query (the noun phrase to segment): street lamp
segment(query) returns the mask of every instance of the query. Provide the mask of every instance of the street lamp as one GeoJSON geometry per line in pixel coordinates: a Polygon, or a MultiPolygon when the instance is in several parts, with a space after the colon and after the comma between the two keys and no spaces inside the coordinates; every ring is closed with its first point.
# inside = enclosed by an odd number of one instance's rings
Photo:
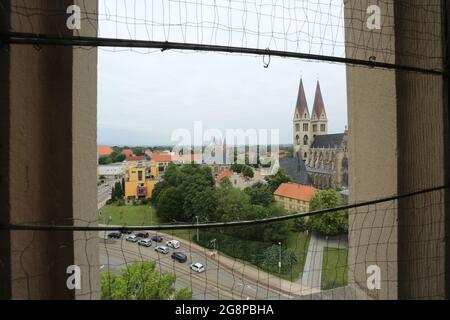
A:
{"type": "Polygon", "coordinates": [[[216,243],[217,239],[213,239],[209,242],[213,243],[213,251],[215,254],[216,250],[216,243]]]}
{"type": "Polygon", "coordinates": [[[281,242],[278,243],[279,247],[279,260],[278,264],[279,274],[281,274],[281,270],[282,264],[281,265],[282,253],[282,249],[281,244],[282,246],[281,242]]]}
{"type": "MultiPolygon", "coordinates": [[[[197,243],[199,243],[199,228],[197,228],[197,243]]],[[[198,226],[199,223],[198,216],[196,216],[196,222],[198,226]]]]}

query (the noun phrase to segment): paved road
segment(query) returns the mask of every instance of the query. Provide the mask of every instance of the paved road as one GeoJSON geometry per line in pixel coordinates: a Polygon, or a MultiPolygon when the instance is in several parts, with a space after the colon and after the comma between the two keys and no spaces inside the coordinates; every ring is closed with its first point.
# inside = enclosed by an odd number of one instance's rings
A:
{"type": "Polygon", "coordinates": [[[112,187],[114,186],[115,182],[120,181],[120,179],[118,180],[106,180],[104,184],[99,185],[97,189],[97,197],[98,207],[99,209],[105,205],[107,200],[111,198],[112,187]]]}
{"type": "Polygon", "coordinates": [[[331,237],[327,239],[313,233],[310,238],[309,246],[302,277],[296,282],[302,285],[313,289],[320,290],[321,288],[321,279],[323,256],[323,251],[325,247],[342,248],[347,248],[348,245],[346,237],[331,237]]]}
{"type": "Polygon", "coordinates": [[[185,263],[180,263],[171,259],[172,248],[169,254],[161,254],[154,251],[154,245],[148,248],[140,246],[135,243],[128,242],[123,240],[106,240],[100,239],[100,263],[105,266],[100,270],[105,271],[118,272],[128,264],[135,261],[154,260],[158,261],[157,266],[161,272],[171,272],[176,274],[176,288],[190,288],[193,292],[193,298],[202,300],[215,299],[233,299],[246,300],[261,299],[268,300],[289,299],[289,296],[281,294],[274,290],[269,289],[243,278],[236,274],[230,271],[220,267],[220,257],[218,257],[219,263],[218,264],[216,258],[212,258],[205,252],[195,250],[187,244],[183,243],[177,251],[184,251],[188,256],[188,261],[185,263]],[[199,274],[190,270],[190,264],[194,262],[199,262],[205,265],[205,272],[199,274]]]}

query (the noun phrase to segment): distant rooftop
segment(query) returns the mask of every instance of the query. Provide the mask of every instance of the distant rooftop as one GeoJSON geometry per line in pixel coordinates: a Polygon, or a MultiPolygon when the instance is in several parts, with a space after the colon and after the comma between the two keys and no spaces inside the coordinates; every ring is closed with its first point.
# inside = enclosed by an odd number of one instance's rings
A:
{"type": "Polygon", "coordinates": [[[339,147],[342,143],[345,134],[343,133],[340,134],[336,134],[320,135],[315,136],[314,141],[311,147],[312,148],[334,148],[339,147]]]}
{"type": "Polygon", "coordinates": [[[110,146],[102,145],[98,145],[97,148],[97,154],[100,156],[107,156],[112,155],[110,154],[114,151],[110,146]]]}
{"type": "Polygon", "coordinates": [[[287,198],[294,199],[307,202],[311,201],[312,197],[317,190],[313,187],[299,184],[291,183],[282,183],[274,193],[275,195],[287,198]]]}

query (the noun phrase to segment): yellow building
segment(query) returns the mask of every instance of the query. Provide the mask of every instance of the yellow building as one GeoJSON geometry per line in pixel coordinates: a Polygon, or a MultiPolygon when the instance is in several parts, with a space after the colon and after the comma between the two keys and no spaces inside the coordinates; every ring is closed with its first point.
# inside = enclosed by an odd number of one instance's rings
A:
{"type": "Polygon", "coordinates": [[[151,199],[152,192],[155,186],[158,181],[159,171],[157,166],[150,163],[149,165],[143,165],[127,166],[126,170],[125,187],[125,200],[128,201],[143,198],[151,199]]]}
{"type": "Polygon", "coordinates": [[[310,202],[314,194],[317,190],[313,187],[292,183],[284,183],[279,186],[279,188],[274,192],[274,196],[277,203],[283,207],[286,211],[299,213],[308,211],[310,202]]]}

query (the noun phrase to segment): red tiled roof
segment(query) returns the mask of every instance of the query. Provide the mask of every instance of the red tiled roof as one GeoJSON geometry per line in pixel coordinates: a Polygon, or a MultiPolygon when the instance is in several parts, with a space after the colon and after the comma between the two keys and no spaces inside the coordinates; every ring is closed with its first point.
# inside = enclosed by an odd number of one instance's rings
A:
{"type": "Polygon", "coordinates": [[[145,160],[145,156],[140,156],[130,155],[132,156],[127,156],[127,160],[130,161],[141,161],[145,160]]]}
{"type": "Polygon", "coordinates": [[[172,160],[172,156],[169,154],[167,154],[153,153],[151,157],[151,161],[152,160],[156,162],[171,162],[172,160]]]}
{"type": "Polygon", "coordinates": [[[114,151],[110,146],[102,145],[98,145],[97,148],[97,154],[101,156],[108,156],[114,151]]]}
{"type": "Polygon", "coordinates": [[[282,183],[279,187],[274,193],[274,195],[298,200],[307,202],[311,202],[312,197],[317,190],[313,187],[292,183],[282,183]]]}
{"type": "Polygon", "coordinates": [[[122,154],[123,154],[127,157],[131,156],[133,155],[133,151],[130,149],[124,149],[122,150],[122,154]]]}
{"type": "Polygon", "coordinates": [[[224,171],[217,175],[216,179],[215,181],[217,185],[221,183],[223,179],[227,177],[231,177],[234,173],[230,170],[224,170],[224,171]]]}
{"type": "Polygon", "coordinates": [[[202,161],[202,155],[200,154],[188,154],[184,155],[173,155],[172,157],[172,161],[188,162],[192,162],[193,161],[197,163],[201,163],[202,161]]]}

